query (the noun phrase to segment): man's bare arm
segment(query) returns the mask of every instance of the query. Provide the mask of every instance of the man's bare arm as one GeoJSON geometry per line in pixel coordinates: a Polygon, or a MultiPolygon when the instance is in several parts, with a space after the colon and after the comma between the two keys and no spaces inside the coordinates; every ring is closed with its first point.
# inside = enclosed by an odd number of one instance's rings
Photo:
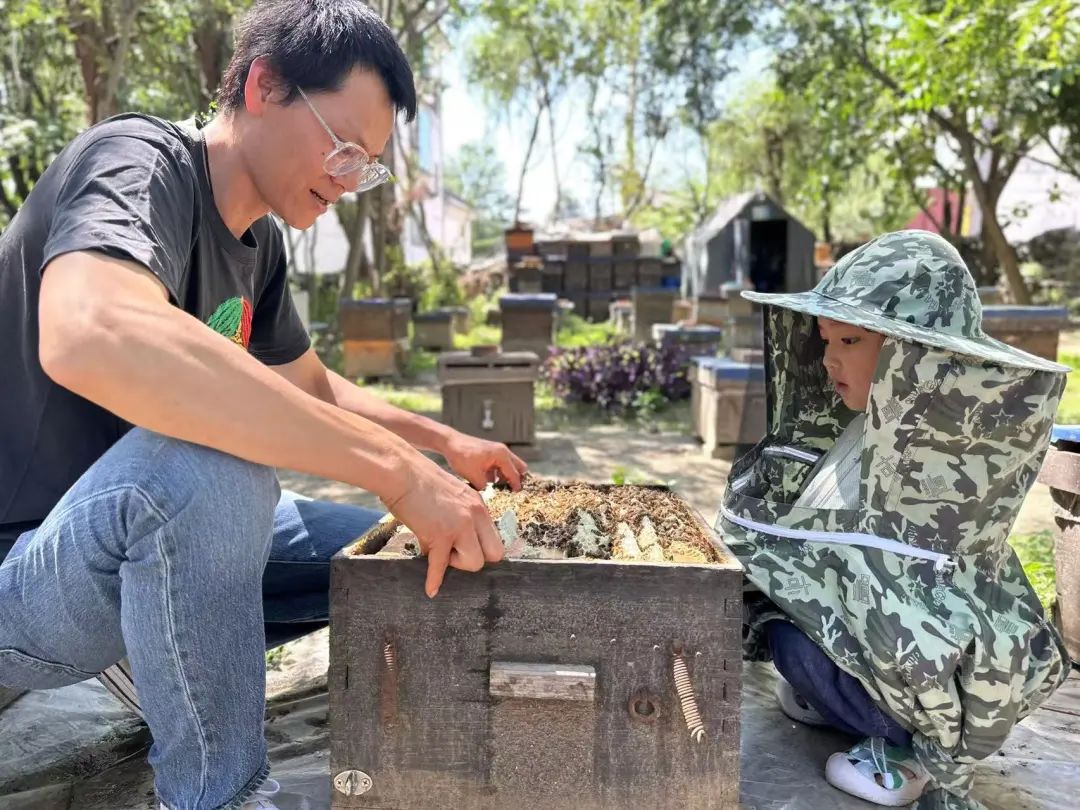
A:
{"type": "Polygon", "coordinates": [[[361,486],[392,502],[408,491],[408,460],[417,453],[400,438],[365,419],[343,411],[288,384],[247,353],[168,302],[166,291],[157,278],[140,265],[88,252],[66,254],[51,262],[43,274],[40,301],[40,359],[44,370],[54,381],[134,424],[173,437],[212,447],[257,463],[291,468],[361,486]]]}

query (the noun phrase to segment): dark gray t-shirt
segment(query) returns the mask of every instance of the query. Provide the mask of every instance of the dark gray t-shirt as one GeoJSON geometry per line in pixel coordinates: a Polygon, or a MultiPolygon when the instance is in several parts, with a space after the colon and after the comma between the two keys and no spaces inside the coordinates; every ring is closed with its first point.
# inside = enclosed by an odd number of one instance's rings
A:
{"type": "MultiPolygon", "coordinates": [[[[202,137],[193,124],[176,124],[140,115],[122,115],[96,125],[77,137],[50,165],[0,238],[0,560],[20,533],[37,525],[84,471],[131,427],[118,417],[52,382],[43,372],[38,358],[38,303],[42,270],[56,257],[74,251],[90,250],[141,263],[162,281],[172,303],[228,337],[268,365],[291,363],[311,345],[289,295],[281,231],[268,217],[257,220],[239,240],[227,229],[213,200],[202,137]]],[[[207,396],[226,396],[225,392],[207,392],[207,396]]]]}

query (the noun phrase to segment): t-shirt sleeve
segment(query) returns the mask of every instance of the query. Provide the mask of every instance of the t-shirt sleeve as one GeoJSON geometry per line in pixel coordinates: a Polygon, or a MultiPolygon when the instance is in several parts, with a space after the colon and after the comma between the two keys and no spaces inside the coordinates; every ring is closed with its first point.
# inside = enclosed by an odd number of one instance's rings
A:
{"type": "Polygon", "coordinates": [[[110,135],[95,140],[72,163],[59,193],[44,251],[40,271],[59,255],[77,251],[98,251],[115,258],[135,261],[150,270],[166,287],[174,304],[178,303],[191,249],[197,190],[193,166],[185,149],[178,143],[174,149],[165,143],[128,135],[110,135]]]}
{"type": "Polygon", "coordinates": [[[309,336],[303,325],[289,290],[286,260],[280,233],[276,232],[276,226],[272,226],[273,249],[276,253],[267,280],[255,304],[249,350],[252,355],[267,365],[282,365],[298,359],[311,345],[309,336]]]}

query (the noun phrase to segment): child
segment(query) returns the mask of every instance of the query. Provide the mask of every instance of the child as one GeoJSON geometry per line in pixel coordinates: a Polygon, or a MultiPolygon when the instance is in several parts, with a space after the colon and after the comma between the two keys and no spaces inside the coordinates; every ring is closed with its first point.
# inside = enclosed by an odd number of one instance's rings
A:
{"type": "Polygon", "coordinates": [[[765,305],[770,413],[766,439],[733,467],[718,524],[759,593],[747,595],[749,656],[772,659],[783,678],[776,692],[783,712],[802,722],[830,725],[865,739],[829,759],[825,777],[834,786],[879,805],[969,809],[973,764],[999,748],[1012,725],[1040,704],[1068,676],[1068,658],[1005,539],[1045,452],[1066,368],[1001,344],[981,333],[981,310],[973,280],[954,248],[935,234],[913,231],[885,235],[843,258],[809,293],[743,295],[765,305]]]}

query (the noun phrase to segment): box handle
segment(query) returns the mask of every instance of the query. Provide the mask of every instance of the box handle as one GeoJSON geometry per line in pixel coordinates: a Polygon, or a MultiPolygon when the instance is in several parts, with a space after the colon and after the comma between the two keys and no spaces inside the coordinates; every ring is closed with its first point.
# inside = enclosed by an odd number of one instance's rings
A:
{"type": "Polygon", "coordinates": [[[495,661],[491,664],[489,675],[489,692],[494,697],[545,700],[595,701],[596,670],[590,665],[567,665],[495,661]]]}

